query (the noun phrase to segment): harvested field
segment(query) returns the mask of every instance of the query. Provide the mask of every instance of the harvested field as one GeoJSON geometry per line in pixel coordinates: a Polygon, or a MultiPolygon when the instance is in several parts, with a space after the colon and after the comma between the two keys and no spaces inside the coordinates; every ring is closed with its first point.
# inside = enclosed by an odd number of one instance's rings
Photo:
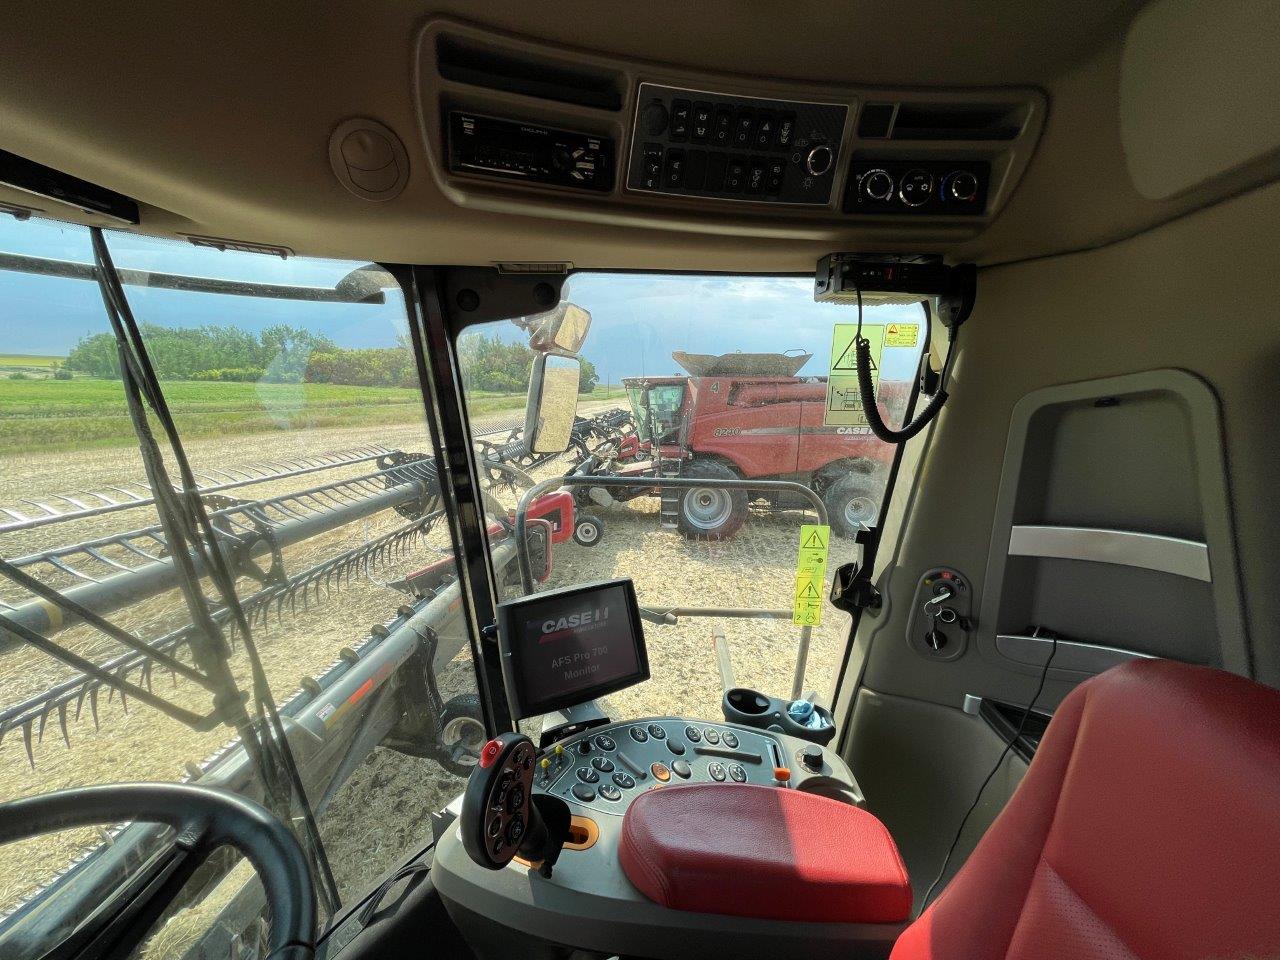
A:
{"type": "MultiPolygon", "coordinates": [[[[799,513],[754,515],[737,537],[724,543],[694,543],[659,527],[654,500],[598,512],[606,527],[602,543],[589,549],[570,542],[556,549],[550,586],[630,575],[644,605],[790,607],[799,513]]],[[[150,709],[130,702],[128,712],[103,697],[98,730],[87,714],[69,725],[70,749],[54,721],[34,746],[35,768],[29,764],[22,736],[12,731],[0,744],[0,799],[97,782],[180,778],[186,764],[209,756],[229,738],[226,728],[198,734],[150,709]]],[[[357,895],[406,854],[430,841],[428,817],[462,786],[433,763],[378,748],[361,764],[321,819],[321,829],[345,898],[357,895]]],[[[605,707],[616,717],[670,713],[718,718],[721,689],[710,639],[715,628],[727,634],[739,683],[783,695],[790,690],[798,630],[787,621],[691,619],[674,626],[647,626],[652,680],[609,697],[605,707]]],[[[449,542],[443,523],[404,557],[352,582],[343,591],[256,634],[260,653],[277,699],[289,697],[303,677],[318,675],[347,646],[390,617],[405,596],[384,585],[391,577],[425,563],[449,542]]],[[[193,441],[187,447],[196,470],[274,457],[314,455],[371,444],[423,453],[430,447],[420,423],[388,426],[367,425],[193,441]]],[[[31,454],[0,459],[0,505],[77,489],[95,489],[143,475],[135,450],[92,449],[74,454],[31,454]]],[[[68,831],[32,843],[0,846],[0,914],[41,884],[99,836],[93,831],[68,831]]],[[[155,521],[152,507],[0,536],[0,555],[7,557],[155,521]]],[[[11,705],[70,675],[71,670],[25,647],[0,654],[0,708],[11,705]]],[[[388,511],[299,544],[284,553],[289,570],[300,569],[405,523],[402,517],[388,511]]],[[[847,626],[846,616],[828,607],[812,641],[806,687],[825,695],[832,685],[847,626]]],[[[150,638],[184,620],[185,613],[172,595],[137,604],[114,619],[150,638]]],[[[439,676],[444,698],[474,688],[469,653],[466,646],[439,676]]],[[[61,635],[86,655],[100,658],[117,650],[113,642],[77,627],[61,635]]],[[[192,708],[207,707],[207,695],[185,681],[169,692],[192,708]]],[[[295,479],[252,487],[255,498],[308,485],[295,479]]],[[[852,545],[834,540],[830,565],[848,560],[852,545]]],[[[516,418],[505,414],[502,421],[478,418],[476,429],[512,426],[516,418]]],[[[584,414],[614,407],[616,400],[581,405],[584,414]]],[[[360,467],[326,473],[326,479],[358,475],[360,467]]],[[[247,664],[241,650],[232,663],[242,678],[247,664]]],[[[168,690],[169,679],[158,679],[157,690],[168,690]]]]}

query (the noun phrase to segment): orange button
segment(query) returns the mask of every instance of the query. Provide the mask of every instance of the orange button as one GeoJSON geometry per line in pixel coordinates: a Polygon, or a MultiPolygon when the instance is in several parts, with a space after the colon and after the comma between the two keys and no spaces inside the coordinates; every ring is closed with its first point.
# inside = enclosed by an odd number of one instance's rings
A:
{"type": "Polygon", "coordinates": [[[774,767],[774,778],[779,782],[785,783],[789,781],[791,777],[791,772],[789,768],[785,767],[774,767]]]}
{"type": "Polygon", "coordinates": [[[662,782],[666,782],[670,780],[671,774],[669,769],[662,763],[656,762],[651,765],[651,772],[656,779],[662,782]]]}

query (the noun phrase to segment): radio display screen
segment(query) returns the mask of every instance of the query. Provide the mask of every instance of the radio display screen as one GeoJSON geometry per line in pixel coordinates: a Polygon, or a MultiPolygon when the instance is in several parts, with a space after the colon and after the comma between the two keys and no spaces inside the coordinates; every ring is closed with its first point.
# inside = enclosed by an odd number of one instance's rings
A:
{"type": "Polygon", "coordinates": [[[623,579],[539,594],[502,604],[499,608],[499,633],[504,678],[514,719],[523,719],[587,701],[648,679],[649,667],[633,582],[623,579]]]}

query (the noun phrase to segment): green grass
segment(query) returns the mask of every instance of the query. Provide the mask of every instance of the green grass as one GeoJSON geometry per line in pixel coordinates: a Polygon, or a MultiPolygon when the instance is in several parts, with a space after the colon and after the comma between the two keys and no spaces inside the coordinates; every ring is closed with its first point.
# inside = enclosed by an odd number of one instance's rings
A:
{"type": "Polygon", "coordinates": [[[0,368],[9,367],[34,368],[50,368],[60,363],[66,358],[57,356],[14,354],[0,354],[0,368]]]}
{"type": "MultiPolygon", "coordinates": [[[[170,381],[163,383],[165,395],[184,440],[272,432],[282,429],[306,429],[409,424],[423,420],[422,400],[416,389],[316,384],[289,384],[170,381]]],[[[92,447],[133,446],[136,441],[126,409],[121,381],[80,378],[64,381],[44,378],[14,381],[0,378],[0,457],[92,447]]],[[[477,392],[468,402],[471,416],[524,408],[525,395],[477,392]]],[[[621,392],[597,388],[597,392],[582,395],[583,400],[607,399],[621,392]]]]}

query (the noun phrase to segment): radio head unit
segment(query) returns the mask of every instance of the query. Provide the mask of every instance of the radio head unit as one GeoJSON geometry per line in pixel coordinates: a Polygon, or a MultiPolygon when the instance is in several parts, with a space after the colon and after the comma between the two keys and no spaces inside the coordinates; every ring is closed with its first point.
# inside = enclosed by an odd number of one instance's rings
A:
{"type": "Polygon", "coordinates": [[[475,175],[520,182],[605,192],[612,190],[614,179],[614,142],[608,138],[458,110],[449,113],[447,162],[452,173],[475,175]]]}

